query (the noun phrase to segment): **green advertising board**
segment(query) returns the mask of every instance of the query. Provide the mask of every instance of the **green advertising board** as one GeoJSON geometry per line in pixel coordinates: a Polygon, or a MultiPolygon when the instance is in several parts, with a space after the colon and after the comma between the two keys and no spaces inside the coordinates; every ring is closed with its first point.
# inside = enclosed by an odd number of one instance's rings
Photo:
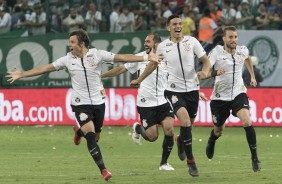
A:
{"type": "MultiPolygon", "coordinates": [[[[23,70],[28,70],[34,67],[50,63],[67,54],[68,50],[68,34],[49,34],[42,36],[21,37],[17,36],[12,37],[10,36],[0,37],[1,41],[0,50],[0,73],[1,81],[0,88],[27,87],[37,88],[44,87],[70,87],[71,85],[70,79],[68,74],[65,70],[22,79],[15,82],[11,85],[7,82],[5,76],[7,72],[17,67],[23,70]]],[[[89,35],[91,42],[90,47],[95,47],[99,49],[106,50],[115,53],[137,53],[144,50],[143,42],[146,36],[149,32],[137,32],[135,33],[109,33],[91,34],[89,35]]],[[[159,33],[162,37],[167,37],[168,33],[165,31],[159,33]]],[[[104,81],[105,87],[109,87],[111,85],[111,81],[104,81]]]]}

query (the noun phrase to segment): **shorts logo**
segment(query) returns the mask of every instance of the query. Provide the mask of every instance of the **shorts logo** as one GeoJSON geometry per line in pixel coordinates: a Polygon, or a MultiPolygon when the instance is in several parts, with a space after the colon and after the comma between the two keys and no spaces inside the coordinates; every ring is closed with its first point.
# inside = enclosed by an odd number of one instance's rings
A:
{"type": "Polygon", "coordinates": [[[88,115],[84,113],[80,113],[79,117],[81,121],[85,121],[88,117],[88,115]]]}
{"type": "Polygon", "coordinates": [[[174,105],[178,100],[177,96],[173,95],[172,94],[171,100],[174,105]]]}
{"type": "Polygon", "coordinates": [[[143,98],[139,101],[144,102],[146,101],[145,98],[143,98]]]}
{"type": "Polygon", "coordinates": [[[171,85],[171,88],[175,88],[176,86],[173,82],[171,85]]]}
{"type": "Polygon", "coordinates": [[[143,127],[146,128],[148,126],[147,121],[146,119],[143,119],[142,122],[143,127]]]}
{"type": "Polygon", "coordinates": [[[75,102],[79,103],[80,102],[80,98],[76,97],[78,98],[75,98],[75,102]]]}
{"type": "Polygon", "coordinates": [[[263,77],[263,78],[267,78],[273,74],[275,69],[277,69],[277,66],[279,58],[279,52],[275,43],[270,38],[263,36],[257,36],[259,37],[255,37],[248,45],[248,47],[250,51],[250,55],[253,55],[258,57],[259,58],[259,62],[257,66],[258,70],[259,68],[261,73],[263,77]]]}
{"type": "Polygon", "coordinates": [[[217,124],[217,119],[215,115],[213,115],[212,118],[214,124],[217,124]]]}

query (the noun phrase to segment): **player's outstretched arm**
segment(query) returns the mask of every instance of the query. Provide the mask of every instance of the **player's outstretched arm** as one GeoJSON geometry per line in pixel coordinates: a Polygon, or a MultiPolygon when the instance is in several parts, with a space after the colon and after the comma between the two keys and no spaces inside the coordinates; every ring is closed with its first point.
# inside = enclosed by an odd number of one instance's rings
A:
{"type": "Polygon", "coordinates": [[[18,68],[17,67],[15,71],[10,71],[6,73],[9,73],[5,76],[9,79],[6,80],[11,83],[12,83],[17,80],[21,78],[30,77],[40,75],[45,73],[54,71],[56,70],[52,63],[44,66],[37,67],[27,71],[22,71],[18,68]]]}
{"type": "Polygon", "coordinates": [[[101,75],[101,78],[112,77],[114,77],[126,72],[127,70],[125,66],[123,65],[112,69],[101,75]]]}
{"type": "Polygon", "coordinates": [[[151,51],[150,54],[142,56],[138,56],[131,54],[116,54],[114,57],[114,62],[137,62],[150,61],[154,62],[159,63],[161,60],[157,54],[151,51]]]}
{"type": "Polygon", "coordinates": [[[158,64],[154,62],[149,62],[144,71],[138,78],[139,79],[132,80],[130,84],[131,87],[138,87],[143,80],[148,76],[157,68],[158,64]]]}
{"type": "Polygon", "coordinates": [[[250,85],[254,87],[258,86],[257,85],[257,82],[256,81],[254,72],[253,67],[252,61],[250,57],[248,57],[245,61],[245,65],[247,68],[250,74],[251,78],[250,85]]]}
{"type": "Polygon", "coordinates": [[[206,77],[205,74],[202,74],[202,71],[201,71],[197,73],[199,77],[201,80],[206,79],[207,79],[217,76],[223,75],[225,72],[226,71],[222,68],[220,68],[217,70],[209,71],[208,75],[206,77]]]}

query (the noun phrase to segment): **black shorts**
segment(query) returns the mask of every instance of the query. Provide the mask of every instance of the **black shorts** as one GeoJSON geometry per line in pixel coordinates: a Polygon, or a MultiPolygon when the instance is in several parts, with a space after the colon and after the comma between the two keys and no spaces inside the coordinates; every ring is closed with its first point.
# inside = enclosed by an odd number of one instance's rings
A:
{"type": "Polygon", "coordinates": [[[187,92],[174,92],[165,90],[164,95],[165,93],[165,97],[169,100],[173,107],[174,111],[175,114],[181,107],[183,107],[187,110],[190,117],[191,118],[195,118],[197,114],[199,101],[199,92],[198,90],[187,92]]]}
{"type": "Polygon", "coordinates": [[[173,110],[169,103],[168,102],[164,104],[159,106],[151,107],[141,107],[137,106],[137,109],[140,116],[140,120],[144,128],[146,129],[157,124],[161,124],[161,123],[166,117],[170,117],[174,118],[174,115],[173,110]]]}
{"type": "Polygon", "coordinates": [[[103,123],[105,112],[105,104],[100,104],[102,105],[81,105],[77,106],[71,105],[72,109],[72,110],[75,114],[76,119],[78,123],[82,126],[89,122],[91,119],[94,123],[95,128],[95,132],[99,133],[102,131],[103,123]]]}
{"type": "Polygon", "coordinates": [[[242,109],[244,108],[249,109],[249,103],[248,96],[245,94],[247,93],[242,93],[238,95],[237,95],[234,100],[230,101],[214,100],[212,100],[210,104],[212,116],[213,121],[214,125],[219,127],[223,125],[226,121],[227,119],[230,115],[230,111],[232,111],[232,115],[235,116],[236,116],[237,112],[242,109]]]}

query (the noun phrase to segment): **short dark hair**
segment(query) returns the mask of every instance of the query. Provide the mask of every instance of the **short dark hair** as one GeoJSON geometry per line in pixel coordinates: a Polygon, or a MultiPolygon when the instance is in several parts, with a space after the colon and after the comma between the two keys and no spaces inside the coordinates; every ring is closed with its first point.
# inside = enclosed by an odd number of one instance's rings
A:
{"type": "Polygon", "coordinates": [[[170,16],[167,18],[167,25],[169,25],[170,21],[175,18],[180,18],[179,15],[174,14],[170,16]]]}
{"type": "Polygon", "coordinates": [[[149,33],[147,36],[153,35],[153,39],[154,43],[160,43],[162,41],[160,35],[157,33],[149,33]]]}
{"type": "Polygon", "coordinates": [[[235,26],[227,26],[223,28],[223,36],[225,36],[227,31],[235,31],[236,33],[237,30],[235,26]]]}
{"type": "Polygon", "coordinates": [[[80,45],[83,41],[84,43],[86,48],[87,46],[88,48],[90,41],[89,37],[87,33],[87,32],[81,29],[79,30],[77,30],[70,33],[69,37],[73,36],[77,36],[78,42],[80,45]]]}

